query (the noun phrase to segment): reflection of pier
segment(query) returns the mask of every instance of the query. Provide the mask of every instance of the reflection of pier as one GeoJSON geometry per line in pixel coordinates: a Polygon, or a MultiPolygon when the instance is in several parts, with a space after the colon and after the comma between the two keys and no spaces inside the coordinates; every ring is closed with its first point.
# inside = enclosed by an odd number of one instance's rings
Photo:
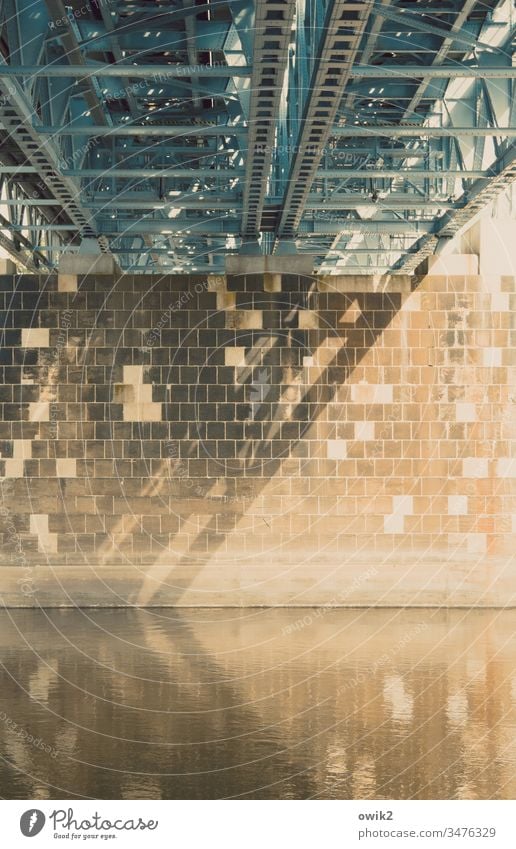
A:
{"type": "Polygon", "coordinates": [[[1,615],[0,640],[5,668],[0,709],[26,731],[60,752],[55,759],[1,722],[0,784],[18,798],[74,796],[154,798],[243,796],[405,798],[512,798],[516,789],[513,731],[516,688],[513,678],[515,645],[509,614],[493,611],[309,610],[298,611],[158,611],[23,611],[1,615]]]}

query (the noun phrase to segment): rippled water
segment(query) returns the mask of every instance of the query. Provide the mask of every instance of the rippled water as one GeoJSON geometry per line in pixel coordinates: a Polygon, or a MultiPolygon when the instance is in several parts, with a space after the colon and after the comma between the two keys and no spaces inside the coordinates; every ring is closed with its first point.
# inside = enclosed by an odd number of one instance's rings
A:
{"type": "Polygon", "coordinates": [[[376,798],[516,798],[516,615],[513,611],[351,610],[151,610],[83,610],[5,611],[0,614],[1,668],[0,711],[0,795],[5,798],[376,798]]]}

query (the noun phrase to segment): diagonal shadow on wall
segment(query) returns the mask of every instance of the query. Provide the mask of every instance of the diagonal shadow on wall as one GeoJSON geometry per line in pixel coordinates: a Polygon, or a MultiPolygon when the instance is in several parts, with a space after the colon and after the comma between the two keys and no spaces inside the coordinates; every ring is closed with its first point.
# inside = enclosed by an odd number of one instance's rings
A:
{"type": "MultiPolygon", "coordinates": [[[[290,422],[300,426],[296,434],[288,440],[291,452],[301,442],[311,423],[316,422],[328,404],[334,400],[339,388],[345,384],[401,308],[401,293],[354,293],[348,296],[342,295],[344,305],[339,311],[344,317],[338,328],[304,331],[307,341],[299,342],[301,331],[291,329],[290,333],[296,333],[299,344],[308,351],[323,345],[329,335],[340,341],[329,363],[325,364],[316,380],[304,388],[300,398],[291,404],[290,422]],[[347,313],[354,303],[358,306],[357,315],[352,322],[347,320],[347,313]],[[307,421],[308,405],[311,412],[307,421]]],[[[146,572],[142,585],[133,603],[143,606],[152,603],[162,584],[166,582],[168,604],[178,604],[184,594],[211,559],[214,553],[224,544],[227,534],[220,531],[218,514],[208,514],[204,527],[177,559],[175,565],[170,565],[170,552],[164,552],[146,572]],[[205,551],[207,537],[210,541],[209,552],[205,551]]],[[[288,455],[266,459],[268,441],[275,435],[278,423],[271,414],[262,438],[255,441],[253,458],[243,458],[243,464],[232,469],[228,460],[228,476],[252,476],[255,499],[278,472],[288,455]],[[257,475],[263,469],[263,477],[257,475]]],[[[292,325],[297,325],[297,320],[304,307],[311,307],[316,313],[317,294],[304,291],[295,309],[290,311],[292,325]]],[[[277,334],[275,344],[269,347],[267,355],[260,362],[260,367],[275,367],[271,364],[277,360],[278,342],[284,336],[277,334]]],[[[279,398],[272,404],[272,409],[278,409],[283,400],[279,398]]],[[[246,357],[246,366],[257,352],[253,347],[253,352],[246,357]]],[[[250,370],[245,386],[253,378],[250,370]]],[[[221,479],[214,478],[212,487],[221,479]]],[[[324,312],[319,312],[319,317],[324,319],[324,312]]],[[[261,415],[259,408],[256,417],[261,415]]]]}

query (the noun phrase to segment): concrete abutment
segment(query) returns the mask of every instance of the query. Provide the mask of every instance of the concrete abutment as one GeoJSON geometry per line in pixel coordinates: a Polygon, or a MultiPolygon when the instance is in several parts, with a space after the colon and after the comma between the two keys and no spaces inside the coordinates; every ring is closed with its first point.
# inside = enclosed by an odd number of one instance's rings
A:
{"type": "Polygon", "coordinates": [[[275,273],[198,277],[64,272],[52,277],[6,273],[0,278],[3,324],[0,447],[1,596],[5,605],[399,605],[516,605],[516,372],[515,277],[478,273],[474,260],[454,257],[449,267],[437,256],[423,278],[316,277],[275,273]]]}

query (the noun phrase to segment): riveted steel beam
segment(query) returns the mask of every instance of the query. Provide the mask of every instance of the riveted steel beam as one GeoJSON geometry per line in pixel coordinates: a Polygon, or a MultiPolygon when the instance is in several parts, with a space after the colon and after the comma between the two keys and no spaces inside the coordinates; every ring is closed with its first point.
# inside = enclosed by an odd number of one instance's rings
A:
{"type": "Polygon", "coordinates": [[[502,137],[516,137],[516,127],[496,127],[432,126],[408,124],[400,125],[390,124],[376,125],[351,125],[337,126],[331,129],[330,136],[351,138],[356,137],[376,137],[380,136],[393,138],[403,137],[416,138],[420,137],[433,138],[454,138],[458,136],[481,137],[497,136],[502,137]]]}
{"type": "Polygon", "coordinates": [[[330,0],[310,85],[310,92],[306,103],[289,175],[289,179],[278,218],[276,233],[278,238],[291,238],[298,228],[309,193],[339,108],[343,89],[347,82],[372,5],[371,0],[358,0],[354,3],[343,0],[330,0]],[[337,52],[340,61],[334,65],[331,60],[337,52]]]}
{"type": "MultiPolygon", "coordinates": [[[[345,167],[339,168],[327,168],[321,167],[317,174],[317,179],[336,179],[340,180],[355,179],[403,179],[416,182],[426,180],[447,179],[452,178],[457,179],[490,178],[496,172],[479,170],[425,169],[418,169],[402,168],[398,169],[378,168],[349,169],[345,167]]],[[[409,152],[404,155],[409,157],[409,152]]]]}
{"type": "Polygon", "coordinates": [[[451,79],[458,78],[503,79],[516,79],[516,67],[499,65],[491,66],[472,66],[463,63],[456,65],[449,64],[433,65],[407,65],[403,64],[395,65],[389,64],[362,66],[357,64],[352,68],[351,77],[383,80],[387,77],[400,78],[404,79],[437,78],[451,79]]]}
{"type": "Polygon", "coordinates": [[[456,212],[447,214],[436,223],[433,234],[423,239],[416,251],[403,259],[399,264],[399,270],[404,273],[413,273],[426,258],[434,253],[439,238],[451,238],[470,222],[476,215],[516,181],[516,149],[514,145],[510,155],[506,154],[501,160],[502,166],[496,176],[486,184],[480,184],[469,193],[469,200],[456,212]]]}
{"type": "MultiPolygon", "coordinates": [[[[205,217],[186,220],[176,218],[166,222],[160,219],[147,219],[133,220],[107,219],[98,223],[99,231],[104,234],[135,235],[146,233],[166,235],[198,236],[237,235],[240,229],[240,219],[235,216],[209,220],[205,217]]],[[[411,235],[415,237],[433,232],[434,222],[417,220],[381,221],[342,219],[337,221],[329,220],[304,220],[295,239],[308,239],[321,236],[332,236],[342,233],[350,233],[400,235],[411,235]]]]}
{"type": "MultiPolygon", "coordinates": [[[[76,185],[68,178],[61,176],[59,169],[59,155],[52,145],[42,145],[40,139],[31,126],[33,110],[26,94],[16,81],[0,77],[0,124],[7,135],[4,147],[8,146],[12,153],[22,162],[22,167],[34,168],[39,176],[37,194],[37,199],[48,194],[53,198],[53,205],[62,209],[64,214],[70,219],[70,224],[61,224],[63,232],[78,231],[86,237],[96,237],[95,225],[90,215],[81,205],[76,185]]],[[[22,234],[33,229],[36,233],[56,228],[42,220],[42,224],[26,223],[15,231],[22,234]]],[[[16,260],[26,267],[33,267],[25,251],[13,252],[5,242],[4,246],[16,260]]],[[[5,61],[0,55],[0,67],[5,67],[5,61]]],[[[20,208],[24,206],[24,198],[20,198],[20,208]]],[[[1,229],[15,229],[4,225],[1,229]]]]}
{"type": "Polygon", "coordinates": [[[268,181],[270,177],[273,147],[276,136],[284,76],[287,66],[289,43],[296,4],[294,0],[283,2],[276,0],[256,0],[253,57],[253,73],[251,79],[251,92],[248,141],[242,215],[242,234],[246,237],[256,237],[260,229],[268,181]]]}
{"type": "Polygon", "coordinates": [[[185,125],[173,125],[131,124],[127,123],[108,127],[100,125],[56,126],[34,125],[34,130],[39,134],[57,136],[61,135],[72,136],[87,136],[91,137],[104,136],[142,136],[149,138],[156,136],[171,138],[186,136],[202,137],[209,135],[224,136],[247,135],[247,128],[243,125],[231,125],[217,124],[203,125],[199,124],[185,125]]]}
{"type": "Polygon", "coordinates": [[[70,78],[107,77],[131,77],[148,80],[153,83],[164,82],[168,79],[172,79],[192,76],[217,78],[236,77],[249,77],[252,72],[252,67],[239,65],[232,66],[223,65],[205,66],[199,65],[185,66],[172,64],[168,65],[141,65],[127,64],[105,65],[100,63],[95,65],[89,64],[54,64],[23,66],[5,65],[0,68],[0,77],[63,77],[70,78]]]}
{"type": "MultiPolygon", "coordinates": [[[[459,209],[461,204],[457,202],[450,202],[444,199],[435,199],[429,200],[416,194],[409,195],[403,194],[399,197],[391,195],[382,200],[374,201],[368,197],[353,195],[342,195],[329,199],[315,195],[308,198],[305,204],[305,210],[353,210],[366,207],[379,210],[440,209],[459,209]]],[[[167,200],[162,202],[158,200],[140,200],[136,197],[123,201],[116,196],[108,196],[94,200],[87,200],[83,203],[85,208],[92,209],[157,210],[173,209],[216,210],[235,210],[240,208],[241,202],[240,198],[225,200],[218,197],[205,196],[201,199],[195,199],[195,195],[187,197],[167,200]]]]}
{"type": "Polygon", "coordinates": [[[115,164],[108,169],[93,168],[73,169],[62,170],[63,175],[72,177],[91,178],[103,177],[107,180],[122,178],[154,178],[158,179],[165,178],[171,179],[178,178],[190,178],[194,180],[201,178],[225,178],[242,177],[245,173],[244,168],[184,168],[172,165],[166,168],[141,168],[137,166],[130,168],[119,167],[115,164]]]}

